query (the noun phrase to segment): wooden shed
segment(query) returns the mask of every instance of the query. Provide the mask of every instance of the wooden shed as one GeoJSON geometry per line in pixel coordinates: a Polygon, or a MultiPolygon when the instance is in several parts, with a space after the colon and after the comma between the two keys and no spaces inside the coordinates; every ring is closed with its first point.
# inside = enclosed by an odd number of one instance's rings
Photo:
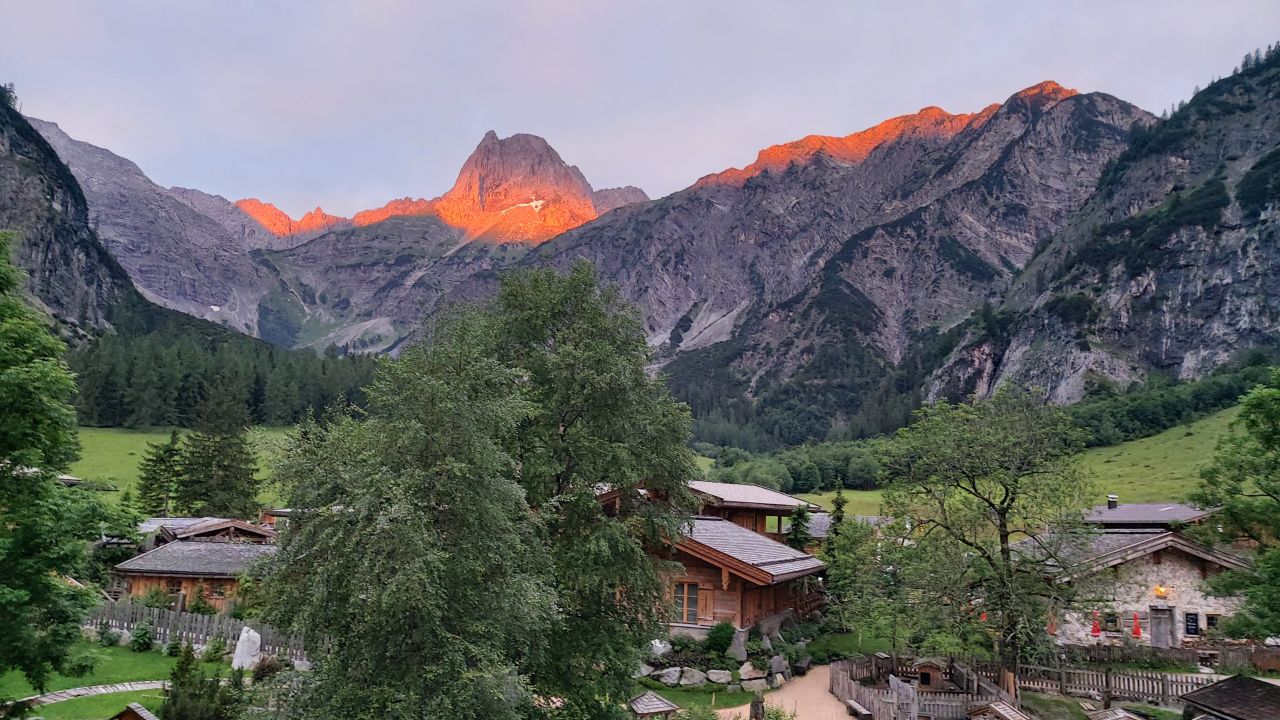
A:
{"type": "Polygon", "coordinates": [[[120,712],[110,718],[110,720],[159,720],[156,715],[145,707],[138,703],[130,703],[120,712]]]}
{"type": "Polygon", "coordinates": [[[205,599],[220,612],[228,611],[239,587],[239,578],[247,572],[256,561],[275,552],[276,546],[267,544],[189,541],[174,541],[118,564],[114,570],[126,580],[128,596],[143,597],[157,589],[175,598],[180,609],[185,609],[192,598],[202,592],[205,599]]]}
{"type": "Polygon", "coordinates": [[[638,719],[649,718],[661,718],[665,719],[673,718],[682,708],[652,691],[648,691],[633,698],[628,702],[628,706],[633,716],[638,719]]]}

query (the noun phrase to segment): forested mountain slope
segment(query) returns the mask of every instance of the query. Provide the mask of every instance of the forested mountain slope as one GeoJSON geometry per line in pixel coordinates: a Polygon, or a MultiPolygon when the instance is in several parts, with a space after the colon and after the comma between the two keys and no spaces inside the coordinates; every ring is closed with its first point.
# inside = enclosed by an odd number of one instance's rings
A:
{"type": "Polygon", "coordinates": [[[1109,167],[1089,203],[1044,245],[1008,292],[1000,329],[974,328],[930,382],[930,395],[985,393],[1004,383],[1041,387],[1057,402],[1074,402],[1099,383],[1129,384],[1143,381],[1152,371],[1181,378],[1197,378],[1250,347],[1275,346],[1280,328],[1280,249],[1275,205],[1280,199],[1280,54],[1276,53],[1208,86],[1169,118],[1135,134],[1130,148],[1109,167]]]}

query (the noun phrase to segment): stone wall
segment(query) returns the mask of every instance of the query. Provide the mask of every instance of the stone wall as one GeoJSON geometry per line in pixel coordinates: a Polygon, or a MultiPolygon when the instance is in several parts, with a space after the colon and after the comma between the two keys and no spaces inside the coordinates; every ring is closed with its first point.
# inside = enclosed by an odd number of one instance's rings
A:
{"type": "Polygon", "coordinates": [[[1167,548],[1104,571],[1090,581],[1090,590],[1098,589],[1099,598],[1094,607],[1083,606],[1073,613],[1068,613],[1059,627],[1058,642],[1066,644],[1117,644],[1128,643],[1153,644],[1152,610],[1170,610],[1172,617],[1172,636],[1170,646],[1179,646],[1186,640],[1203,639],[1208,628],[1208,614],[1224,618],[1236,612],[1241,604],[1240,599],[1208,596],[1204,581],[1221,570],[1218,566],[1174,548],[1167,548]],[[1186,613],[1198,615],[1199,637],[1186,635],[1186,613]],[[1098,611],[1104,624],[1104,632],[1100,639],[1091,636],[1094,609],[1098,611]],[[1108,630],[1105,625],[1107,613],[1118,614],[1118,630],[1108,630]],[[1141,639],[1132,638],[1133,617],[1137,613],[1142,631],[1141,639]],[[1164,598],[1157,595],[1157,587],[1164,588],[1164,598]]]}

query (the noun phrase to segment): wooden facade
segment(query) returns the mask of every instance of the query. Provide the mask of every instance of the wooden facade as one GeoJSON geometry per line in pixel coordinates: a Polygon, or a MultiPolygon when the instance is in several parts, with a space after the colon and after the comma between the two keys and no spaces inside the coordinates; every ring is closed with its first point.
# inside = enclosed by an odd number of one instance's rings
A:
{"type": "Polygon", "coordinates": [[[666,576],[668,593],[671,599],[671,624],[675,626],[708,627],[727,621],[736,628],[746,628],[791,610],[802,613],[814,608],[819,601],[815,593],[808,591],[804,577],[774,585],[759,585],[737,575],[729,570],[683,552],[677,552],[675,559],[682,564],[684,570],[666,576]],[[689,586],[696,586],[696,609],[678,600],[677,595],[685,598],[689,586]]]}
{"type": "Polygon", "coordinates": [[[190,603],[200,593],[219,612],[226,612],[230,610],[239,589],[239,580],[235,578],[202,577],[167,575],[131,574],[126,577],[127,593],[129,597],[140,599],[157,590],[166,593],[175,599],[175,609],[186,610],[190,603]]]}

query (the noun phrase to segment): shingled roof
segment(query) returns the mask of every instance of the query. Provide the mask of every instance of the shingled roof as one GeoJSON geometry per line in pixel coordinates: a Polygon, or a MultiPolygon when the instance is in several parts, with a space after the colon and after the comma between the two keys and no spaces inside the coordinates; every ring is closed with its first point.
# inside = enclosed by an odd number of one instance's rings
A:
{"type": "Polygon", "coordinates": [[[1280,686],[1250,677],[1237,675],[1185,694],[1181,698],[1184,703],[1209,712],[1214,716],[1234,720],[1274,720],[1280,717],[1280,686]]]}
{"type": "Polygon", "coordinates": [[[679,711],[680,707],[652,691],[648,691],[631,699],[628,704],[632,712],[639,717],[668,713],[679,711]]]}
{"type": "Polygon", "coordinates": [[[795,578],[814,574],[823,570],[826,564],[812,556],[720,518],[699,516],[694,518],[678,545],[679,549],[730,571],[759,585],[771,585],[795,578]]]}
{"type": "MultiPolygon", "coordinates": [[[[1064,554],[1062,561],[1067,567],[1067,572],[1061,575],[1060,580],[1067,581],[1168,548],[1172,548],[1228,569],[1243,570],[1249,567],[1248,562],[1239,556],[1199,543],[1177,532],[1156,530],[1111,530],[1090,535],[1082,534],[1075,540],[1076,536],[1061,536],[1062,543],[1050,539],[1047,544],[1059,546],[1058,550],[1064,554]]],[[[1014,544],[1015,549],[1027,556],[1038,556],[1043,553],[1042,546],[1035,538],[1027,538],[1014,544]]]]}
{"type": "Polygon", "coordinates": [[[717,506],[751,508],[791,512],[795,507],[804,506],[812,510],[819,510],[819,507],[798,498],[766,488],[754,485],[699,481],[690,481],[689,486],[695,493],[711,498],[717,506]]]}
{"type": "MultiPolygon", "coordinates": [[[[832,523],[832,517],[830,513],[824,512],[816,512],[811,515],[808,531],[811,538],[818,539],[824,539],[829,536],[832,523]]],[[[883,516],[868,516],[854,515],[845,517],[845,522],[859,522],[875,527],[886,525],[890,522],[890,518],[883,516]]]]}
{"type": "Polygon", "coordinates": [[[1130,503],[1119,504],[1114,508],[1104,505],[1093,507],[1085,519],[1085,523],[1112,528],[1170,528],[1176,525],[1195,522],[1211,514],[1212,510],[1199,509],[1188,505],[1175,503],[1130,503]]]}
{"type": "Polygon", "coordinates": [[[166,544],[117,565],[116,571],[129,574],[178,575],[205,577],[235,578],[244,573],[253,562],[277,551],[274,545],[243,543],[179,541],[166,544]]]}

